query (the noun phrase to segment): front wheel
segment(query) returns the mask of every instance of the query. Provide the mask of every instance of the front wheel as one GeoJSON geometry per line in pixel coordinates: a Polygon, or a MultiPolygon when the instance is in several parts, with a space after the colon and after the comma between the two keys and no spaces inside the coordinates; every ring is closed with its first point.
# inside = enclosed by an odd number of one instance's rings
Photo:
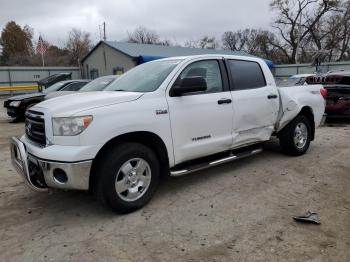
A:
{"type": "Polygon", "coordinates": [[[159,183],[160,171],[159,162],[154,152],[144,145],[136,143],[126,143],[117,146],[109,151],[100,163],[98,171],[99,190],[99,194],[108,205],[115,211],[121,213],[127,213],[140,208],[146,204],[152,197],[159,183]]]}
{"type": "Polygon", "coordinates": [[[303,115],[299,115],[281,131],[279,135],[280,143],[281,148],[283,152],[289,155],[298,156],[304,154],[308,150],[311,140],[311,127],[309,119],[303,115]]]}

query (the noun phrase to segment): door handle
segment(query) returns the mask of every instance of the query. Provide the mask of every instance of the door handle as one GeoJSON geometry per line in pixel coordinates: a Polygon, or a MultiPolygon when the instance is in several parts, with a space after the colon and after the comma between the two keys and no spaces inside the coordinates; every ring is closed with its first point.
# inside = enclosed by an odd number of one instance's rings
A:
{"type": "Polygon", "coordinates": [[[229,104],[233,101],[232,100],[227,98],[223,98],[219,100],[218,101],[219,106],[221,104],[229,104]]]}
{"type": "Polygon", "coordinates": [[[270,94],[266,97],[269,99],[276,99],[279,97],[275,94],[270,94]]]}

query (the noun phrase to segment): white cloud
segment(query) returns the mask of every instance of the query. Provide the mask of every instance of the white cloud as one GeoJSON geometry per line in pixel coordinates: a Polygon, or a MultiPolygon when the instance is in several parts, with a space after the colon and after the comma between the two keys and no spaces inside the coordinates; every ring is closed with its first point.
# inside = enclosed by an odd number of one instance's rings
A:
{"type": "Polygon", "coordinates": [[[40,0],[0,0],[0,30],[8,21],[13,20],[22,25],[28,24],[33,27],[37,38],[39,33],[43,34],[44,38],[56,44],[61,44],[65,40],[70,29],[74,27],[90,32],[94,41],[99,41],[99,25],[106,21],[107,27],[107,36],[109,40],[121,40],[126,38],[127,33],[141,25],[158,32],[161,37],[182,43],[190,39],[197,39],[204,35],[214,35],[219,39],[224,31],[255,27],[268,28],[271,21],[271,13],[269,9],[269,0],[247,0],[243,1],[235,0],[139,0],[64,0],[57,1],[40,0]]]}

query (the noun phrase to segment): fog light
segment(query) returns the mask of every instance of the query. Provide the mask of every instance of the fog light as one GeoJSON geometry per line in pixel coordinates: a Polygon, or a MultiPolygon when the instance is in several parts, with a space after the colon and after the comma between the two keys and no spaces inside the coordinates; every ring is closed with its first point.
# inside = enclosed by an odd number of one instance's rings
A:
{"type": "Polygon", "coordinates": [[[65,184],[68,180],[68,179],[67,175],[65,171],[59,168],[57,168],[53,170],[53,175],[54,181],[60,184],[65,184]]]}

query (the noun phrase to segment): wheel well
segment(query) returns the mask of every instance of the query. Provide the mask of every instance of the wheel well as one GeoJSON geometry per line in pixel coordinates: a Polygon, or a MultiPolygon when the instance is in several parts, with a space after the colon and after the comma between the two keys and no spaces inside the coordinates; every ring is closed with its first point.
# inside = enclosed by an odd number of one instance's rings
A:
{"type": "Polygon", "coordinates": [[[111,147],[115,147],[119,144],[126,142],[134,142],[142,144],[148,147],[153,150],[156,154],[160,162],[161,170],[162,175],[169,173],[169,160],[167,150],[165,145],[161,138],[157,135],[153,133],[144,131],[139,132],[134,132],[121,135],[114,138],[108,141],[99,151],[93,161],[90,174],[89,186],[90,190],[93,189],[93,186],[96,185],[97,179],[96,169],[103,156],[111,147]]]}
{"type": "Polygon", "coordinates": [[[299,115],[303,115],[310,121],[311,127],[311,140],[314,140],[315,134],[315,125],[314,116],[313,112],[311,108],[306,106],[307,107],[303,107],[299,114],[299,115]]]}

